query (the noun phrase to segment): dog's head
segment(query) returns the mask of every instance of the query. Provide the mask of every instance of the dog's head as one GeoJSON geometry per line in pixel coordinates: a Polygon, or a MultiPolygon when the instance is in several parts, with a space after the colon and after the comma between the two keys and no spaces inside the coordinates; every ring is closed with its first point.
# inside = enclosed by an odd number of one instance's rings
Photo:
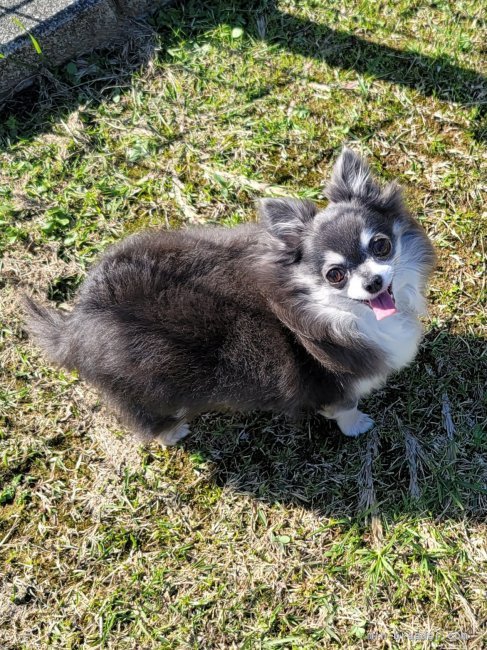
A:
{"type": "Polygon", "coordinates": [[[261,218],[267,234],[267,245],[273,253],[275,262],[288,270],[294,281],[306,286],[320,304],[333,306],[360,315],[364,309],[373,311],[378,321],[404,310],[420,313],[424,310],[423,292],[429,275],[434,267],[435,257],[433,248],[423,229],[410,215],[404,205],[399,187],[393,183],[381,188],[373,178],[366,162],[349,149],[344,149],[335,165],[326,193],[330,204],[321,212],[312,202],[292,199],[266,199],[261,202],[261,218]]]}

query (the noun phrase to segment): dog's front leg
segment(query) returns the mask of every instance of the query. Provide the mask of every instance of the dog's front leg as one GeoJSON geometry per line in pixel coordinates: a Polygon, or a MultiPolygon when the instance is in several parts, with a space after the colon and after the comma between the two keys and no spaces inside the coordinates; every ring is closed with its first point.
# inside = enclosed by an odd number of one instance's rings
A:
{"type": "Polygon", "coordinates": [[[369,430],[374,426],[374,422],[372,418],[357,409],[358,402],[353,400],[349,402],[343,402],[339,404],[329,405],[317,412],[329,419],[335,419],[339,428],[345,436],[355,437],[369,430]]]}

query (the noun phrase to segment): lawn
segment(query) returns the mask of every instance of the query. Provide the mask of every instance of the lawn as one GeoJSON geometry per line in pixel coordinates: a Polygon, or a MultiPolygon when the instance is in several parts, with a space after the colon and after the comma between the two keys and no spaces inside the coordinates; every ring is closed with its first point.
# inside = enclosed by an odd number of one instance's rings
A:
{"type": "Polygon", "coordinates": [[[486,1],[418,2],[187,0],[142,21],[123,46],[90,54],[57,70],[47,68],[38,85],[13,99],[0,115],[0,644],[2,649],[69,648],[157,649],[478,648],[487,645],[486,233],[487,148],[486,1]],[[308,197],[324,205],[323,185],[343,143],[366,155],[380,179],[400,181],[410,206],[429,233],[438,251],[439,267],[431,286],[425,338],[416,361],[364,404],[378,426],[360,439],[346,439],[331,422],[313,416],[294,423],[276,414],[205,415],[194,422],[192,436],[177,448],[140,447],[78,376],[51,368],[24,333],[19,303],[22,290],[67,309],[91,262],[112,242],[143,227],[184,228],[194,224],[231,226],[255,219],[255,198],[277,195],[308,197]]]}

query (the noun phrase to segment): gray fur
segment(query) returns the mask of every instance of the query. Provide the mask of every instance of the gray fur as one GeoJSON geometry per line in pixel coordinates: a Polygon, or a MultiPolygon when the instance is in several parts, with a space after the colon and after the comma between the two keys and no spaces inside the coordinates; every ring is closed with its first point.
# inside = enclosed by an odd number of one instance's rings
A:
{"type": "Polygon", "coordinates": [[[371,180],[367,165],[351,152],[345,151],[337,164],[329,190],[330,206],[321,212],[309,201],[265,199],[260,206],[261,223],[232,229],[202,228],[169,232],[161,230],[137,233],[111,248],[90,272],[69,315],[45,308],[26,297],[27,327],[54,364],[77,369],[84,379],[98,388],[118,411],[127,425],[144,438],[163,437],[199,413],[212,410],[268,410],[291,413],[356,402],[356,385],[371,376],[386,376],[392,370],[380,341],[362,336],[350,314],[353,302],[328,291],[321,270],[324,250],[341,246],[347,259],[359,254],[356,249],[358,227],[389,229],[396,224],[415,251],[415,263],[424,285],[434,263],[433,249],[422,229],[407,213],[394,190],[382,190],[371,180]],[[324,305],[315,298],[316,290],[326,296],[324,305]]]}

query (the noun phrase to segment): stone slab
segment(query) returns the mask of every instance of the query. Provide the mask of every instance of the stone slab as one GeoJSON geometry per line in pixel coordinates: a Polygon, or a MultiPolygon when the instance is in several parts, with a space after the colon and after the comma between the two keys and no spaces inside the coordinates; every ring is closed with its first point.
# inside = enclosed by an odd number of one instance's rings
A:
{"type": "Polygon", "coordinates": [[[168,3],[162,1],[158,3],[153,0],[114,0],[120,14],[133,17],[141,16],[155,10],[160,6],[168,3]]]}
{"type": "Polygon", "coordinates": [[[167,0],[0,0],[0,102],[16,91],[28,85],[43,66],[58,65],[72,58],[113,41],[122,36],[127,37],[127,18],[145,14],[167,4],[167,0]],[[37,52],[29,34],[33,36],[41,49],[41,55],[37,52]]]}

